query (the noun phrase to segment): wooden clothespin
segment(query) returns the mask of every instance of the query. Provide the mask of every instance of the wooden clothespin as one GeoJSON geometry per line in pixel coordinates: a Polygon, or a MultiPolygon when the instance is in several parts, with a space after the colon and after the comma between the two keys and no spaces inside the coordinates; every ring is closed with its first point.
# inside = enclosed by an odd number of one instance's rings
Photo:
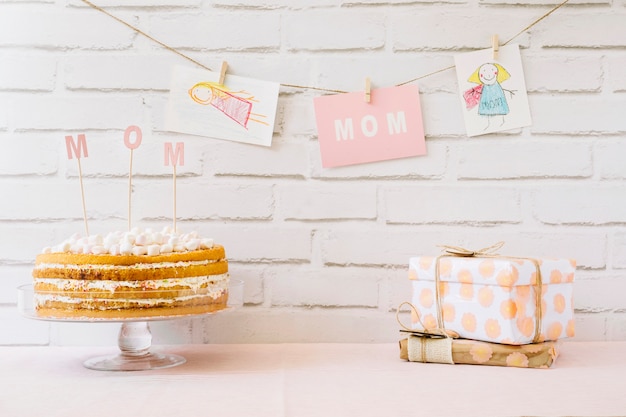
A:
{"type": "Polygon", "coordinates": [[[365,80],[365,99],[366,103],[370,103],[371,101],[371,82],[369,77],[366,77],[365,80]]]}
{"type": "Polygon", "coordinates": [[[499,46],[499,40],[497,34],[492,35],[492,36],[491,42],[492,40],[492,49],[493,59],[495,62],[498,58],[499,46]]]}
{"type": "Polygon", "coordinates": [[[224,85],[225,77],[228,66],[228,64],[225,60],[224,62],[223,60],[220,72],[219,83],[220,85],[224,85]]]}

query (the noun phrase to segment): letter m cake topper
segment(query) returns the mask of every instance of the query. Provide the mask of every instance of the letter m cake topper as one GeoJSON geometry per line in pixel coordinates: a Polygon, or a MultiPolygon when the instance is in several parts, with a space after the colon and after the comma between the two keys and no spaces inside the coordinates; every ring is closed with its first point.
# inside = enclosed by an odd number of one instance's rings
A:
{"type": "Polygon", "coordinates": [[[166,142],[164,145],[164,165],[169,167],[170,163],[173,167],[180,166],[184,166],[184,142],[177,142],[174,149],[172,142],[166,142]]]}
{"type": "Polygon", "coordinates": [[[65,136],[67,155],[70,160],[75,156],[79,161],[82,153],[84,157],[88,157],[88,152],[85,134],[79,134],[76,143],[74,140],[73,136],[69,135],[65,136]]]}

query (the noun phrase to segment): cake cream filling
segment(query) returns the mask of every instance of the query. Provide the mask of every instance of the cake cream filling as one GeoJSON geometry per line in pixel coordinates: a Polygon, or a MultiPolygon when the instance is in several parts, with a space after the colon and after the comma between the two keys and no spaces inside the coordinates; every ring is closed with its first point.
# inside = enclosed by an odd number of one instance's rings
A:
{"type": "Polygon", "coordinates": [[[36,306],[44,306],[50,302],[56,302],[71,305],[79,305],[80,308],[106,310],[113,306],[118,306],[124,303],[124,308],[133,307],[142,307],[167,306],[179,302],[183,302],[208,296],[212,299],[217,299],[225,293],[226,289],[212,289],[206,293],[195,295],[187,295],[173,298],[129,299],[117,298],[113,299],[105,298],[92,298],[84,299],[52,294],[44,294],[36,293],[34,298],[36,306]]]}
{"type": "Polygon", "coordinates": [[[80,280],[61,278],[34,278],[35,285],[39,284],[45,284],[57,289],[58,291],[73,292],[98,291],[102,292],[113,293],[117,290],[134,290],[138,292],[154,290],[166,290],[173,287],[182,287],[187,288],[195,293],[202,292],[215,289],[220,291],[228,288],[229,273],[205,276],[148,280],[121,281],[109,280],[80,280]]]}
{"type": "Polygon", "coordinates": [[[129,265],[88,264],[65,264],[43,263],[36,265],[35,268],[40,270],[49,269],[68,269],[72,270],[91,269],[114,270],[132,269],[135,270],[145,270],[166,268],[183,267],[201,265],[206,265],[218,262],[218,260],[201,260],[199,261],[160,262],[158,263],[140,263],[129,265]]]}

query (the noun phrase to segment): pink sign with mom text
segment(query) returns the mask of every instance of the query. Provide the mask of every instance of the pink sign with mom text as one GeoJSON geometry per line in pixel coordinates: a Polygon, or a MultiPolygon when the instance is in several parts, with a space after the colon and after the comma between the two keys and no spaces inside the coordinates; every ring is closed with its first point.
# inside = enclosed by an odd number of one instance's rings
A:
{"type": "Polygon", "coordinates": [[[419,91],[416,85],[372,89],[370,103],[366,102],[364,92],[322,96],[314,99],[314,104],[322,162],[322,166],[326,168],[395,159],[426,154],[425,140],[419,98],[419,91]]]}

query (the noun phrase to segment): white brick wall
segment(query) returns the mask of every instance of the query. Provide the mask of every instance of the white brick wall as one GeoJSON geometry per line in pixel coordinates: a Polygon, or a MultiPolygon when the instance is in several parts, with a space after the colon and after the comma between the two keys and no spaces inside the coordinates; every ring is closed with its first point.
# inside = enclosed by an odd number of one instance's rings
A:
{"type": "MultiPolygon", "coordinates": [[[[575,303],[579,340],[626,340],[626,200],[626,6],[606,0],[574,0],[512,41],[520,44],[533,122],[528,128],[468,139],[460,112],[454,69],[418,80],[429,155],[333,169],[322,169],[312,104],[319,91],[282,86],[271,149],[166,132],[164,124],[172,66],[193,64],[77,0],[0,1],[0,252],[0,344],[114,344],[118,325],[35,322],[18,316],[15,287],[29,282],[34,255],[42,248],[84,229],[76,163],[65,158],[64,135],[86,133],[91,157],[82,161],[90,230],[104,232],[126,227],[128,151],[121,143],[126,126],[141,125],[145,141],[134,159],[133,218],[137,225],[160,227],[171,223],[172,172],[161,163],[162,143],[185,140],[186,164],[178,169],[178,227],[211,236],[226,246],[233,278],[245,280],[245,309],[211,317],[153,324],[155,343],[334,341],[396,341],[395,306],[409,298],[407,267],[409,256],[436,253],[439,243],[482,247],[504,239],[506,254],[573,257],[578,261],[575,303]]],[[[504,42],[556,4],[552,1],[512,0],[421,2],[402,0],[317,0],[312,2],[225,0],[100,0],[95,3],[216,71],[225,59],[232,74],[290,84],[360,92],[365,75],[371,77],[374,88],[394,85],[452,65],[455,53],[488,47],[494,32],[504,42]]]]}

